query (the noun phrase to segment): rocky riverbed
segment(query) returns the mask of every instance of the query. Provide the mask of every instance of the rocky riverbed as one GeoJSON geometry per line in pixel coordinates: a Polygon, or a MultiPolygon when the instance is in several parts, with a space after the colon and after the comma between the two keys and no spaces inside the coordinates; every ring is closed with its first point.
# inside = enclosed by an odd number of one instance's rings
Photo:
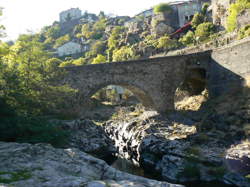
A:
{"type": "Polygon", "coordinates": [[[248,124],[250,119],[250,103],[249,95],[244,96],[235,94],[236,95],[228,96],[202,104],[197,107],[197,101],[201,98],[197,97],[191,99],[195,104],[190,103],[188,98],[188,108],[185,103],[183,106],[179,102],[178,106],[179,111],[166,115],[160,115],[154,112],[145,112],[133,118],[126,118],[126,115],[120,118],[106,122],[103,127],[107,135],[113,140],[119,156],[129,160],[140,166],[145,170],[155,174],[163,180],[171,182],[187,184],[216,181],[234,186],[248,187],[250,184],[248,179],[250,172],[250,133],[248,124]],[[180,110],[185,107],[185,111],[180,110]]]}
{"type": "Polygon", "coordinates": [[[153,186],[160,187],[181,187],[181,185],[170,184],[170,183],[151,180],[141,177],[136,176],[119,171],[111,167],[104,162],[74,148],[70,149],[57,149],[45,144],[35,144],[37,145],[0,142],[0,187],[14,187],[12,186],[20,187],[74,187],[103,187],[107,186],[112,187],[130,187],[128,186],[147,187],[153,186]]]}

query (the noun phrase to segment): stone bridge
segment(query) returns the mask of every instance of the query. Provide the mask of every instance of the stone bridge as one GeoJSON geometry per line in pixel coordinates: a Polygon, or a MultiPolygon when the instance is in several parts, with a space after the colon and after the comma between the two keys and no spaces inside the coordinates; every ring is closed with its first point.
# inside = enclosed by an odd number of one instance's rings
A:
{"type": "Polygon", "coordinates": [[[64,81],[72,87],[79,90],[79,102],[84,105],[88,103],[91,96],[100,89],[109,85],[119,85],[128,89],[140,100],[145,107],[153,109],[162,112],[174,109],[174,98],[176,89],[184,83],[188,85],[193,94],[200,93],[206,87],[209,91],[209,96],[216,96],[224,94],[225,92],[234,90],[234,88],[241,86],[245,78],[250,75],[250,38],[226,47],[214,50],[185,55],[161,57],[134,61],[106,63],[104,64],[69,67],[65,68],[68,73],[64,81]]]}
{"type": "Polygon", "coordinates": [[[79,66],[75,67],[67,67],[66,69],[68,73],[66,82],[72,87],[78,89],[81,96],[81,100],[84,104],[88,103],[89,98],[100,89],[109,85],[119,85],[130,90],[141,102],[146,107],[161,112],[174,109],[174,97],[176,89],[188,78],[196,76],[198,82],[204,76],[203,71],[198,71],[201,69],[206,69],[211,56],[210,52],[202,52],[204,53],[199,53],[181,56],[177,56],[161,57],[149,59],[121,62],[106,63],[104,64],[79,66]],[[194,71],[198,73],[198,75],[194,75],[194,71]]]}

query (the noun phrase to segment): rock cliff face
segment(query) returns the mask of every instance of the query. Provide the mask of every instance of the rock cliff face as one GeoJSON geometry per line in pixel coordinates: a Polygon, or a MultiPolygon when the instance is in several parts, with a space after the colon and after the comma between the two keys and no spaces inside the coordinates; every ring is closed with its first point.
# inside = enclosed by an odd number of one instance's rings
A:
{"type": "MultiPolygon", "coordinates": [[[[114,140],[120,156],[138,163],[147,171],[151,173],[158,173],[164,180],[181,183],[200,181],[220,181],[224,183],[239,186],[246,187],[249,185],[244,177],[239,174],[233,173],[229,171],[224,163],[224,153],[228,148],[225,142],[218,137],[221,135],[216,132],[211,132],[207,134],[198,134],[196,128],[195,121],[190,120],[174,114],[170,119],[162,119],[154,118],[142,120],[140,119],[135,119],[128,122],[117,122],[111,121],[106,123],[105,128],[108,135],[114,140]]],[[[247,165],[249,161],[249,153],[245,151],[241,150],[242,153],[246,158],[243,165],[249,169],[247,165]]],[[[235,151],[229,151],[229,155],[234,155],[236,158],[235,151]]],[[[243,160],[238,157],[237,162],[242,162],[243,160]]]]}
{"type": "Polygon", "coordinates": [[[106,135],[103,129],[95,124],[90,120],[74,120],[72,121],[61,121],[62,124],[63,122],[63,128],[68,130],[70,131],[70,135],[68,143],[69,144],[64,146],[66,147],[77,148],[84,152],[88,153],[95,156],[99,158],[105,158],[116,152],[116,148],[115,148],[111,139],[107,136],[106,135]]]}
{"type": "Polygon", "coordinates": [[[109,166],[104,162],[76,149],[56,149],[48,145],[42,144],[35,144],[37,145],[0,142],[0,187],[7,187],[13,186],[24,187],[80,187],[103,187],[107,186],[111,187],[134,186],[147,187],[151,186],[160,187],[181,187],[181,185],[176,185],[164,182],[155,181],[121,172],[109,166]]]}

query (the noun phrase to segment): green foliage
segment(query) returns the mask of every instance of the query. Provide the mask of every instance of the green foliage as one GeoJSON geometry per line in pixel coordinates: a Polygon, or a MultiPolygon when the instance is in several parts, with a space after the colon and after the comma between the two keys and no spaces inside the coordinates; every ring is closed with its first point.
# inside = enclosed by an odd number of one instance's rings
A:
{"type": "Polygon", "coordinates": [[[209,3],[204,3],[201,10],[201,14],[205,16],[207,13],[208,7],[210,6],[209,3]]]}
{"type": "Polygon", "coordinates": [[[100,41],[101,40],[97,41],[92,44],[89,53],[90,51],[89,56],[97,56],[97,54],[104,54],[107,47],[106,44],[106,42],[100,41]]]}
{"type": "Polygon", "coordinates": [[[55,42],[54,48],[57,48],[70,41],[70,37],[69,34],[67,34],[57,39],[55,42]]]}
{"type": "Polygon", "coordinates": [[[113,55],[113,61],[123,61],[135,59],[137,58],[135,51],[134,52],[133,48],[126,46],[124,46],[119,49],[114,50],[113,55]]]}
{"type": "Polygon", "coordinates": [[[71,97],[76,91],[65,86],[56,86],[64,74],[64,72],[57,67],[61,62],[60,60],[54,58],[50,59],[50,54],[44,50],[43,45],[35,40],[34,41],[32,36],[22,36],[14,45],[9,48],[9,52],[2,57],[0,75],[1,90],[0,95],[5,100],[7,104],[14,108],[18,113],[27,115],[28,114],[36,115],[44,113],[54,113],[64,105],[65,99],[64,97],[71,97]]]}
{"type": "Polygon", "coordinates": [[[29,143],[49,143],[55,146],[61,146],[65,144],[67,140],[68,135],[69,135],[67,131],[63,130],[60,124],[56,123],[49,122],[48,120],[41,118],[35,117],[26,117],[14,116],[12,117],[6,118],[2,118],[0,122],[0,141],[12,142],[29,143]]]}
{"type": "Polygon", "coordinates": [[[167,50],[175,48],[179,45],[178,44],[176,40],[172,39],[168,36],[164,36],[158,39],[158,43],[156,47],[159,48],[163,48],[161,49],[167,50]]]}
{"type": "Polygon", "coordinates": [[[155,36],[151,35],[147,35],[143,41],[144,45],[145,43],[147,47],[157,47],[158,43],[158,41],[155,36]]]}
{"type": "Polygon", "coordinates": [[[0,183],[4,183],[7,184],[13,182],[19,181],[22,180],[26,180],[31,178],[31,173],[29,171],[23,170],[24,171],[12,172],[1,172],[0,170],[0,183]],[[1,177],[1,175],[2,175],[9,175],[12,177],[8,179],[1,177]]]}
{"type": "Polygon", "coordinates": [[[184,46],[188,46],[194,44],[195,42],[195,35],[192,31],[188,31],[184,36],[179,39],[179,43],[180,41],[184,46]]]}
{"type": "Polygon", "coordinates": [[[93,25],[93,29],[96,31],[100,31],[98,32],[105,31],[106,25],[107,24],[106,21],[108,21],[104,18],[99,19],[96,23],[95,21],[95,24],[93,25]]]}
{"type": "Polygon", "coordinates": [[[242,39],[246,37],[250,36],[250,24],[249,24],[245,26],[239,30],[238,35],[238,39],[242,39]]]}
{"type": "Polygon", "coordinates": [[[56,39],[59,37],[60,37],[60,31],[61,29],[59,25],[54,25],[56,26],[45,27],[42,32],[45,33],[45,37],[47,38],[56,39]]]}
{"type": "Polygon", "coordinates": [[[117,26],[113,28],[112,31],[112,32],[108,40],[108,48],[114,50],[115,48],[119,48],[118,47],[120,36],[123,32],[124,31],[124,27],[118,26],[117,26]]]}
{"type": "Polygon", "coordinates": [[[75,60],[73,60],[72,64],[77,65],[75,66],[86,65],[87,63],[87,62],[85,58],[81,57],[75,60]]]}
{"type": "Polygon", "coordinates": [[[92,63],[92,64],[96,64],[105,63],[106,61],[106,57],[104,55],[98,54],[96,58],[95,57],[92,63]]]}
{"type": "Polygon", "coordinates": [[[157,5],[156,5],[153,10],[155,14],[163,12],[168,12],[172,11],[172,10],[171,6],[167,3],[161,3],[157,5]]]}
{"type": "Polygon", "coordinates": [[[243,10],[248,9],[250,8],[250,0],[236,0],[236,2],[231,4],[229,8],[229,16],[227,18],[227,31],[231,32],[235,30],[237,26],[237,17],[243,10]]]}
{"type": "Polygon", "coordinates": [[[82,27],[82,36],[86,38],[86,39],[90,39],[91,38],[93,34],[92,29],[90,25],[91,24],[84,24],[82,27]]]}
{"type": "Polygon", "coordinates": [[[195,14],[191,22],[192,27],[195,28],[202,23],[203,23],[205,18],[203,14],[199,13],[195,13],[195,14]]]}
{"type": "Polygon", "coordinates": [[[70,66],[74,66],[73,61],[71,60],[65,60],[67,61],[62,61],[64,62],[60,63],[59,67],[65,67],[70,66]]]}
{"type": "Polygon", "coordinates": [[[197,26],[195,33],[195,36],[199,38],[199,41],[203,41],[207,39],[208,37],[214,33],[215,33],[215,26],[210,22],[205,22],[197,26]]]}

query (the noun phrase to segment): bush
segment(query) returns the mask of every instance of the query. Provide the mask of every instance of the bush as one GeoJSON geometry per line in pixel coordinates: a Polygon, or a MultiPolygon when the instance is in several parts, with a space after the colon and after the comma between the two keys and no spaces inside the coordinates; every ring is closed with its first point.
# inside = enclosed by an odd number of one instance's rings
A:
{"type": "Polygon", "coordinates": [[[237,17],[243,10],[248,9],[250,8],[250,1],[248,0],[237,0],[236,2],[230,5],[229,10],[229,16],[227,18],[227,31],[231,32],[235,30],[237,26],[237,17]]]}
{"type": "Polygon", "coordinates": [[[87,64],[87,62],[85,58],[81,57],[82,58],[79,58],[75,60],[73,60],[72,64],[77,65],[78,66],[87,64]]]}
{"type": "Polygon", "coordinates": [[[204,15],[204,17],[207,13],[208,7],[210,6],[209,3],[204,3],[201,10],[202,15],[204,15]]]}
{"type": "Polygon", "coordinates": [[[57,39],[55,42],[54,48],[60,47],[61,46],[69,41],[70,41],[70,38],[69,34],[67,34],[57,39]]]}
{"type": "Polygon", "coordinates": [[[130,60],[138,58],[137,57],[134,50],[130,47],[126,46],[124,46],[119,49],[114,50],[113,55],[112,57],[113,61],[123,61],[130,60]]]}
{"type": "Polygon", "coordinates": [[[67,61],[63,61],[59,66],[60,67],[73,66],[74,66],[73,61],[71,60],[67,61]]]}
{"type": "Polygon", "coordinates": [[[195,28],[199,25],[204,22],[204,15],[203,15],[199,13],[195,13],[195,14],[191,22],[192,27],[195,28]]]}
{"type": "Polygon", "coordinates": [[[60,125],[61,124],[51,123],[44,119],[38,118],[34,118],[24,117],[14,116],[16,117],[6,118],[2,118],[0,122],[0,141],[12,142],[27,143],[49,143],[57,147],[64,145],[66,143],[68,135],[68,132],[62,129],[60,125]]]}
{"type": "Polygon", "coordinates": [[[95,57],[92,63],[92,64],[96,64],[105,63],[106,61],[106,57],[104,55],[98,54],[96,58],[95,57]]]}
{"type": "Polygon", "coordinates": [[[171,6],[167,3],[161,3],[157,5],[156,5],[153,10],[155,14],[163,12],[168,12],[172,11],[172,10],[171,6]]]}
{"type": "Polygon", "coordinates": [[[208,37],[214,33],[215,33],[215,26],[210,22],[207,22],[203,23],[197,26],[199,27],[196,28],[195,35],[195,36],[199,38],[199,41],[203,41],[207,39],[208,37]]]}
{"type": "Polygon", "coordinates": [[[188,31],[183,37],[179,39],[179,43],[180,42],[185,46],[191,45],[195,43],[195,35],[192,31],[188,31]]]}
{"type": "Polygon", "coordinates": [[[170,37],[168,36],[164,36],[158,39],[158,43],[157,48],[161,49],[160,48],[167,50],[172,49],[178,47],[178,44],[176,40],[170,39],[170,37]]]}

